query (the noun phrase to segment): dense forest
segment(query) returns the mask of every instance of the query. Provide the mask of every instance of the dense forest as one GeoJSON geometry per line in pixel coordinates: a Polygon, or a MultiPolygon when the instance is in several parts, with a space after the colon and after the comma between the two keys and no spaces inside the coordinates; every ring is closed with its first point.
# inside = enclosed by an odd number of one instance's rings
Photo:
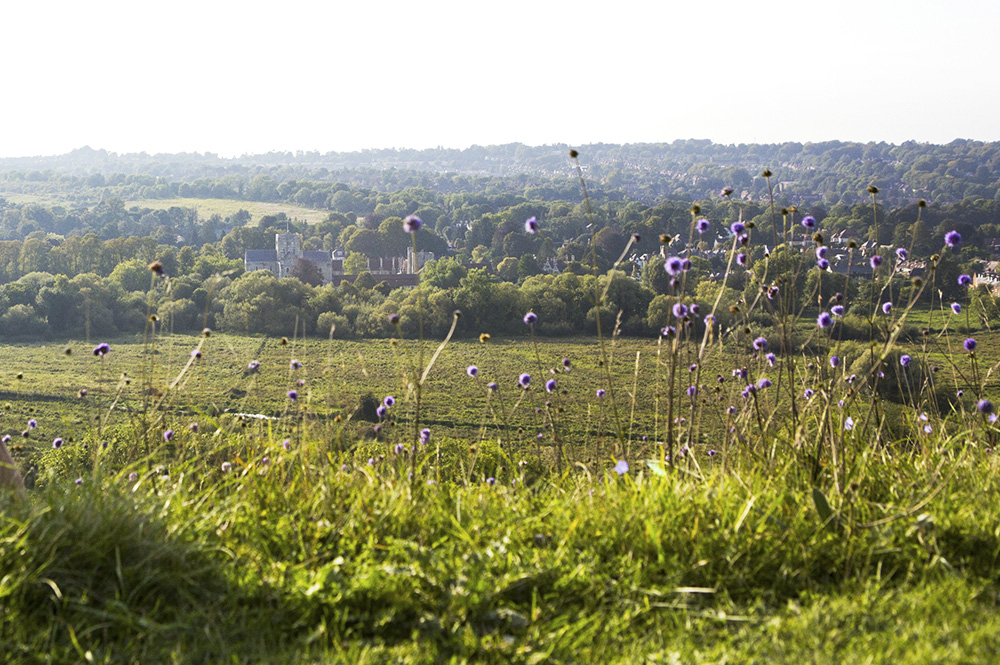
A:
{"type": "MultiPolygon", "coordinates": [[[[924,260],[941,247],[945,232],[958,229],[966,241],[938,267],[940,276],[978,271],[1000,236],[998,145],[956,141],[946,146],[826,143],[734,147],[689,140],[661,146],[589,146],[579,162],[591,197],[586,203],[574,163],[562,149],[504,146],[453,151],[372,151],[347,155],[276,154],[227,160],[211,155],[118,155],[84,148],[62,157],[0,160],[0,223],[0,335],[22,338],[104,335],[140,330],[151,311],[175,331],[215,327],[238,332],[286,334],[294,330],[340,337],[393,335],[389,314],[399,314],[404,332],[417,328],[418,299],[425,299],[430,330],[446,331],[454,308],[464,311],[458,335],[519,330],[520,312],[534,306],[540,317],[539,334],[568,334],[593,325],[596,318],[629,334],[656,334],[674,301],[662,258],[675,253],[690,257],[699,300],[714,300],[722,287],[726,304],[749,300],[776,275],[774,265],[800,271],[799,307],[814,307],[805,294],[847,289],[844,272],[807,270],[807,251],[787,239],[811,242],[798,223],[809,214],[828,243],[849,238],[858,246],[858,273],[871,253],[905,248],[914,260],[924,260]],[[305,268],[280,281],[264,271],[243,274],[245,250],[272,249],[278,232],[299,232],[304,250],[343,251],[353,283],[324,286],[305,268]],[[325,211],[326,220],[309,225],[279,214],[254,217],[247,210],[202,218],[195,209],[179,206],[157,209],[129,201],[175,198],[278,202],[325,211]],[[411,240],[401,223],[408,214],[425,220],[416,243],[438,257],[421,272],[421,290],[393,289],[365,268],[404,254],[411,240]],[[730,225],[740,219],[753,229],[745,244],[747,266],[720,284],[732,238],[730,225]],[[693,236],[694,217],[709,220],[709,231],[693,236]],[[596,289],[609,292],[603,311],[593,306],[596,289]],[[524,222],[535,217],[539,233],[526,232],[524,222]],[[918,207],[918,192],[927,192],[930,204],[918,207]],[[761,177],[761,164],[774,175],[761,177]],[[163,272],[147,270],[156,261],[163,272]]],[[[867,327],[860,314],[843,320],[847,335],[864,335],[867,327]]],[[[908,289],[908,278],[887,265],[896,293],[908,289]]],[[[954,279],[940,279],[941,297],[959,294],[954,279]]],[[[982,300],[977,314],[988,317],[991,305],[982,300]]],[[[851,288],[865,290],[863,279],[851,288]]]]}

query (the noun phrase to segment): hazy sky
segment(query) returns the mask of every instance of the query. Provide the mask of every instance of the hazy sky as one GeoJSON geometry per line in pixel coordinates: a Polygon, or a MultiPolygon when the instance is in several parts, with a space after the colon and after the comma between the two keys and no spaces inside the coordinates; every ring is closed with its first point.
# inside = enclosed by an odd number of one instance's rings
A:
{"type": "Polygon", "coordinates": [[[392,147],[457,147],[517,142],[530,144],[663,141],[704,137],[722,143],[838,140],[947,142],[955,138],[1000,140],[1000,90],[994,69],[1000,61],[1000,2],[993,0],[866,0],[750,2],[746,0],[473,1],[237,2],[211,0],[5,2],[1,10],[0,156],[56,155],[86,145],[118,152],[213,152],[228,156],[277,150],[349,150],[392,147]]]}

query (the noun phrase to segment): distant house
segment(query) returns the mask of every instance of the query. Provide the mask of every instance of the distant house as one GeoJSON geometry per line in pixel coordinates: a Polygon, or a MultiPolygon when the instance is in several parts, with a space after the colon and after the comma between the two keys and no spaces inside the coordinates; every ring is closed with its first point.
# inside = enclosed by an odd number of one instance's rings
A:
{"type": "Polygon", "coordinates": [[[268,270],[279,278],[289,277],[298,261],[302,260],[310,262],[317,267],[322,275],[324,285],[333,282],[334,269],[332,253],[319,250],[302,250],[300,236],[296,233],[284,233],[275,235],[275,250],[245,250],[245,268],[247,272],[255,270],[268,270]]]}

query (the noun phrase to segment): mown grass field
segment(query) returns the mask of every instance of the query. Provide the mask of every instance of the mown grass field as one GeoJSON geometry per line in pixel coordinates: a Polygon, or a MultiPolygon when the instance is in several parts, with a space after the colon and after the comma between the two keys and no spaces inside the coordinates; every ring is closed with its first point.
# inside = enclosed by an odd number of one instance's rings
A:
{"type": "Polygon", "coordinates": [[[259,221],[262,216],[284,213],[292,220],[313,223],[321,222],[327,218],[329,212],[310,208],[301,207],[284,203],[277,203],[204,198],[174,198],[170,199],[142,199],[125,201],[126,208],[134,206],[159,210],[174,207],[197,209],[200,219],[208,219],[214,214],[218,214],[224,218],[232,216],[241,209],[247,210],[252,216],[252,221],[259,221]]]}

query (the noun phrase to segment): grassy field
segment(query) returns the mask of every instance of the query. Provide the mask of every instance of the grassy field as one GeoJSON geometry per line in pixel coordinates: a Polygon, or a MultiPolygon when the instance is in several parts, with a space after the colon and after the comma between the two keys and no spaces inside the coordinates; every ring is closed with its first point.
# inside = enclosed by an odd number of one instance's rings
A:
{"type": "Polygon", "coordinates": [[[697,347],[680,344],[676,360],[654,339],[609,341],[605,363],[593,338],[457,340],[444,347],[421,386],[419,421],[412,378],[430,363],[437,343],[427,342],[421,363],[415,342],[276,339],[227,335],[162,335],[153,346],[136,337],[113,339],[103,359],[91,353],[96,341],[0,346],[3,430],[32,486],[28,502],[0,496],[0,654],[6,662],[223,662],[326,663],[437,662],[990,663],[1000,648],[997,565],[1000,554],[1000,462],[992,452],[1000,433],[975,407],[977,397],[1000,394],[989,368],[1000,362],[999,334],[979,330],[975,358],[961,352],[962,333],[897,347],[934,371],[935,384],[897,391],[894,400],[859,396],[851,374],[868,353],[862,343],[842,344],[843,365],[832,371],[826,351],[813,356],[753,353],[748,343],[714,346],[694,371],[697,347]],[[669,402],[664,396],[671,367],[677,372],[674,437],[688,441],[671,470],[661,465],[669,402]],[[396,397],[383,419],[363,420],[358,409],[365,394],[396,397]],[[744,384],[766,377],[777,385],[746,394],[744,384]],[[784,386],[792,359],[798,368],[793,391],[784,386]],[[523,372],[532,375],[530,391],[515,386],[523,372]],[[733,380],[732,369],[748,368],[748,379],[733,380]],[[430,430],[426,443],[413,441],[423,426],[430,430]],[[818,395],[792,401],[808,386],[818,395]],[[934,392],[955,398],[934,403],[934,392]]]}

